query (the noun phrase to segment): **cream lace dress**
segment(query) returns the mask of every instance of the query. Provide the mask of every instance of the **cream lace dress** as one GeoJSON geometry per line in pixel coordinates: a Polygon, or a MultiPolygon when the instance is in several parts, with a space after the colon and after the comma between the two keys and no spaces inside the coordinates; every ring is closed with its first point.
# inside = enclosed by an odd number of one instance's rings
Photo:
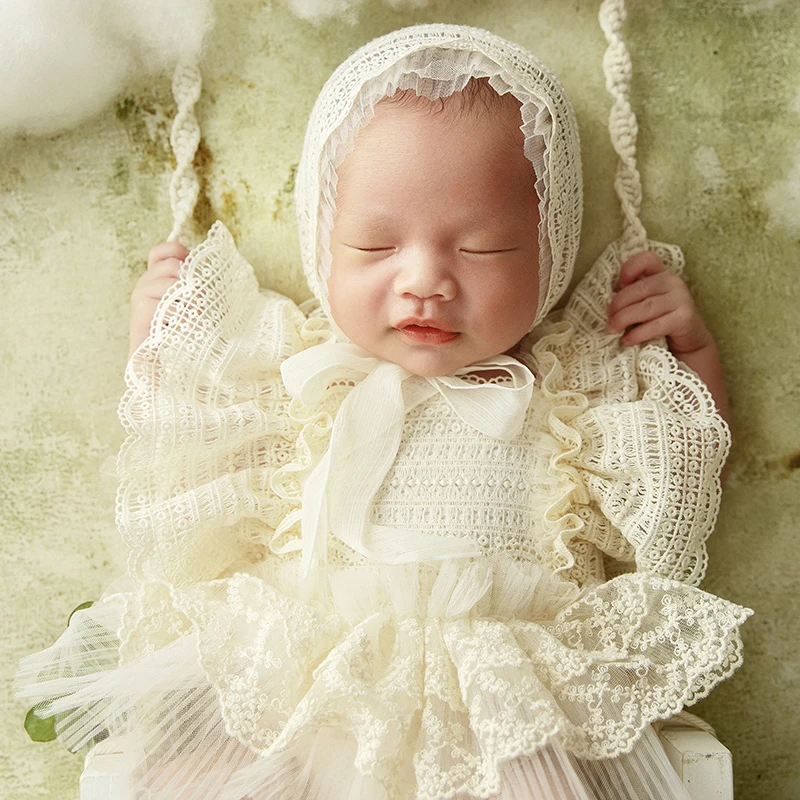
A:
{"type": "MultiPolygon", "coordinates": [[[[651,725],[703,697],[741,663],[740,625],[751,612],[696,588],[706,568],[705,541],[715,522],[729,435],[706,388],[658,343],[626,349],[603,328],[621,256],[618,244],[611,245],[574,292],[565,309],[543,319],[523,342],[516,360],[534,376],[530,399],[513,436],[490,436],[468,423],[444,390],[429,390],[407,406],[397,448],[366,507],[366,527],[455,543],[452,557],[407,551],[384,558],[332,532],[317,550],[307,547],[303,492],[328,451],[340,409],[366,378],[347,369],[329,374],[315,393],[290,395],[281,371],[292,358],[337,341],[322,300],[300,306],[260,287],[220,223],[185,262],[180,279],[161,301],[150,336],[129,363],[120,414],[129,435],[118,457],[118,527],[130,549],[128,572],[92,607],[74,614],[67,632],[50,648],[23,661],[17,683],[44,713],[55,713],[60,738],[72,749],[111,735],[127,753],[132,797],[178,800],[351,800],[685,798],[651,725]]],[[[493,383],[500,392],[514,377],[484,380],[478,370],[463,379],[477,386],[493,383]]],[[[665,261],[680,268],[679,250],[650,242],[665,261]]],[[[554,269],[564,248],[549,230],[554,269]]]]}

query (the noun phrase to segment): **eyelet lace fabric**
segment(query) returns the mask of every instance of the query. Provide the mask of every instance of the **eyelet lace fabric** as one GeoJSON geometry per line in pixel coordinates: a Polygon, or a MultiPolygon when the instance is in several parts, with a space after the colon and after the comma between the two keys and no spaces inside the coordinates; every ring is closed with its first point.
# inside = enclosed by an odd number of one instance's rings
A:
{"type": "MultiPolygon", "coordinates": [[[[55,713],[60,739],[74,749],[108,735],[125,744],[135,798],[386,798],[522,798],[683,797],[649,726],[698,700],[734,671],[742,659],[738,628],[751,612],[696,588],[706,563],[704,543],[714,524],[719,501],[719,475],[729,436],[704,385],[657,344],[628,349],[603,331],[604,311],[620,260],[614,245],[602,255],[563,310],[550,317],[525,340],[520,357],[537,378],[523,431],[514,441],[497,441],[464,425],[438,394],[408,413],[398,454],[370,511],[374,523],[472,539],[484,553],[474,558],[392,565],[370,562],[332,537],[326,563],[302,579],[295,543],[303,482],[326,452],[337,411],[356,381],[333,381],[318,404],[307,407],[289,397],[280,380],[280,361],[331,336],[325,316],[259,287],[224,226],[218,223],[184,265],[180,279],[161,301],[150,336],[130,361],[120,413],[129,435],[119,455],[118,525],[130,548],[129,575],[95,606],[75,614],[67,631],[52,647],[23,661],[16,686],[45,713],[55,713]]],[[[681,253],[653,243],[676,266],[681,253]]]]}

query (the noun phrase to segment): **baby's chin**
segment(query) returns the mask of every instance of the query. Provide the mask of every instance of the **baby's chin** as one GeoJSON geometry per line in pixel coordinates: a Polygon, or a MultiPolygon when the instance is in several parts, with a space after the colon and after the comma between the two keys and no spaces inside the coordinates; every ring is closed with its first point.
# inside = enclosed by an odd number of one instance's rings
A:
{"type": "MultiPolygon", "coordinates": [[[[379,357],[397,364],[411,373],[422,377],[431,378],[452,375],[456,372],[498,357],[509,356],[515,357],[520,351],[520,341],[500,353],[488,352],[479,352],[473,348],[462,348],[454,347],[458,341],[452,343],[438,346],[416,347],[409,351],[394,352],[379,354],[379,357]]],[[[488,368],[492,374],[486,373],[486,368],[477,367],[476,371],[486,377],[494,377],[494,371],[488,368]]]]}
{"type": "Polygon", "coordinates": [[[372,353],[377,357],[395,364],[412,374],[427,378],[438,377],[452,374],[469,363],[463,359],[453,357],[453,354],[442,352],[442,348],[426,347],[417,349],[411,353],[394,350],[372,353]]]}
{"type": "Polygon", "coordinates": [[[467,366],[466,364],[454,366],[453,368],[444,367],[410,364],[399,364],[409,372],[420,377],[429,378],[443,377],[454,373],[463,367],[467,366]]]}
{"type": "Polygon", "coordinates": [[[489,357],[478,354],[463,355],[457,352],[449,351],[447,345],[415,348],[411,353],[394,353],[382,355],[385,359],[397,364],[412,374],[427,378],[448,376],[473,364],[484,360],[489,357]]]}

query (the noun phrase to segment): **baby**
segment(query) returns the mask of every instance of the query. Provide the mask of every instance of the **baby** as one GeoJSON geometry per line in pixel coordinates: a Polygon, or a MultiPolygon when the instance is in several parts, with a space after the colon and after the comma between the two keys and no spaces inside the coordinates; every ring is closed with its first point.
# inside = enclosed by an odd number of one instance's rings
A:
{"type": "MultiPolygon", "coordinates": [[[[538,202],[532,165],[524,155],[519,102],[510,94],[499,96],[485,79],[472,79],[463,90],[436,102],[404,90],[377,103],[374,118],[359,132],[354,149],[338,170],[338,194],[331,240],[332,271],[328,283],[330,313],[348,339],[372,354],[422,376],[441,376],[500,353],[514,354],[536,317],[538,288],[538,202]]],[[[727,401],[717,349],[684,282],[666,269],[655,254],[645,251],[629,259],[620,269],[619,290],[609,307],[608,331],[623,333],[623,344],[632,345],[665,336],[671,352],[706,382],[723,417],[727,419],[727,401]]],[[[164,243],[151,249],[147,267],[131,297],[130,353],[146,338],[158,300],[175,280],[188,251],[178,243],[164,243]]]]}
{"type": "Polygon", "coordinates": [[[750,612],[695,588],[705,569],[704,541],[715,521],[721,464],[727,451],[726,400],[716,347],[684,283],[651,251],[624,261],[612,242],[560,312],[548,314],[569,282],[580,227],[581,183],[575,120],[560,84],[531,54],[482,30],[435,24],[394,32],[364,47],[337,70],[321,93],[309,124],[296,193],[304,268],[318,305],[314,310],[262,289],[220,222],[191,254],[174,242],[155,246],[132,298],[127,392],[119,409],[129,435],[119,457],[118,527],[131,548],[129,587],[74,615],[64,639],[27,667],[32,696],[70,718],[62,736],[72,747],[108,733],[139,753],[128,782],[155,797],[285,800],[589,800],[687,800],[652,726],[706,694],[741,662],[738,628],[750,612]],[[112,667],[84,666],[80,654],[101,638],[112,667]],[[41,680],[42,664],[63,677],[56,688],[41,680]]]}

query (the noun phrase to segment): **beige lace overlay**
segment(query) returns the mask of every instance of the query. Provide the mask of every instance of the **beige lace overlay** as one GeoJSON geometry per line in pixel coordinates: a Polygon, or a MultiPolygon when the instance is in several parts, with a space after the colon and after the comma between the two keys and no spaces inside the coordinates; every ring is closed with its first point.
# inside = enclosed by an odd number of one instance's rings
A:
{"type": "MultiPolygon", "coordinates": [[[[322,728],[334,728],[356,742],[355,768],[379,782],[389,797],[443,798],[462,791],[484,798],[500,790],[500,763],[514,755],[534,752],[555,735],[580,758],[607,758],[628,751],[651,721],[671,716],[703,696],[741,663],[737,629],[747,611],[694,588],[645,573],[621,576],[586,591],[531,564],[501,557],[462,563],[447,562],[438,570],[415,565],[374,568],[344,567],[327,577],[328,596],[303,602],[290,595],[297,570],[264,568],[184,589],[150,589],[150,604],[139,607],[139,653],[156,652],[170,640],[185,645],[186,655],[172,657],[175,672],[199,650],[201,667],[216,691],[227,733],[261,755],[274,754],[322,728]]],[[[163,726],[175,725],[172,715],[163,726]]]]}
{"type": "MultiPolygon", "coordinates": [[[[331,729],[351,742],[355,769],[389,798],[491,797],[500,790],[503,764],[557,741],[580,759],[608,758],[631,751],[648,726],[704,696],[739,666],[742,648],[738,628],[751,612],[696,588],[706,564],[704,543],[713,526],[719,501],[719,473],[728,448],[728,432],[703,384],[657,343],[626,349],[602,328],[620,257],[612,244],[567,304],[526,339],[519,357],[537,376],[522,434],[512,441],[495,440],[467,427],[438,394],[407,413],[400,450],[370,510],[376,524],[470,538],[480,546],[482,557],[392,565],[371,563],[331,536],[327,561],[303,580],[296,548],[303,482],[326,451],[333,420],[353,381],[335,381],[315,408],[288,398],[278,372],[283,359],[330,336],[324,316],[259,287],[220,223],[186,261],[179,280],[161,302],[149,337],[130,361],[120,414],[129,434],[119,458],[118,524],[130,548],[129,587],[74,617],[66,636],[30,663],[29,673],[65,675],[52,708],[65,715],[61,735],[76,747],[101,730],[129,733],[132,719],[151,766],[220,747],[230,756],[213,762],[264,770],[317,732],[331,729]],[[94,636],[97,666],[75,666],[94,636]]],[[[205,781],[214,766],[198,756],[205,781]]],[[[53,698],[44,683],[37,699],[53,698]]]]}

